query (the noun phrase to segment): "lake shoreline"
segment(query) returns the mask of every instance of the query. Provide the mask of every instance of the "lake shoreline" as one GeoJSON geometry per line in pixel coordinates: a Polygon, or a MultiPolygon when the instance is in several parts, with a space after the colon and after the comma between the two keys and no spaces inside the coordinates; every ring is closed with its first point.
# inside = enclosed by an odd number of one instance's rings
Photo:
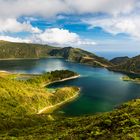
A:
{"type": "Polygon", "coordinates": [[[40,58],[42,57],[34,58],[0,58],[0,61],[5,61],[8,60],[6,61],[11,60],[33,60],[46,59],[65,59],[62,57],[52,57],[54,56],[50,57],[51,56],[47,57],[44,57],[40,58]]]}
{"type": "MultiPolygon", "coordinates": [[[[61,102],[54,105],[49,106],[44,108],[39,111],[38,112],[37,114],[47,113],[51,113],[55,110],[59,108],[61,106],[71,101],[72,101],[77,98],[80,92],[80,88],[79,87],[79,91],[73,96],[61,102]]],[[[58,82],[62,82],[70,80],[75,79],[80,77],[79,73],[78,75],[67,78],[66,78],[59,80],[54,81],[47,84],[44,84],[43,87],[45,87],[51,84],[57,83],[58,82]]]]}
{"type": "Polygon", "coordinates": [[[37,60],[41,58],[0,58],[0,61],[5,61],[8,60],[6,61],[11,60],[37,60]]]}
{"type": "Polygon", "coordinates": [[[11,72],[4,70],[0,70],[1,73],[11,73],[11,72]]]}
{"type": "Polygon", "coordinates": [[[66,61],[74,63],[80,64],[91,67],[98,68],[104,68],[108,70],[113,72],[120,73],[128,75],[130,74],[140,77],[140,73],[133,72],[127,71],[116,69],[112,69],[112,67],[108,66],[104,66],[100,67],[99,65],[99,67],[91,65],[87,63],[81,63],[74,61],[66,59],[62,57],[55,57],[51,56],[53,57],[48,56],[50,57],[39,58],[41,57],[35,58],[0,58],[0,61],[5,61],[14,60],[12,61],[16,60],[14,61],[19,60],[32,60],[47,59],[64,59],[66,61]]]}
{"type": "Polygon", "coordinates": [[[132,72],[120,70],[113,69],[109,67],[105,69],[109,70],[107,71],[111,71],[115,73],[119,73],[127,75],[127,76],[131,75],[136,77],[140,77],[140,73],[132,72]]]}
{"type": "Polygon", "coordinates": [[[39,110],[37,114],[39,115],[44,113],[45,114],[51,114],[52,113],[57,109],[63,105],[67,103],[72,101],[78,97],[80,92],[80,87],[79,90],[76,94],[65,100],[61,102],[54,105],[51,105],[40,110],[39,110]]]}
{"type": "Polygon", "coordinates": [[[68,77],[70,78],[66,78],[59,80],[55,80],[57,81],[50,82],[46,84],[43,84],[44,87],[48,86],[52,84],[66,81],[79,78],[81,75],[77,74],[79,75],[68,77]]]}
{"type": "Polygon", "coordinates": [[[138,78],[134,79],[127,76],[123,76],[125,77],[121,77],[121,80],[128,82],[130,82],[128,81],[136,83],[140,84],[140,79],[136,79],[138,78]]]}
{"type": "MultiPolygon", "coordinates": [[[[122,92],[127,90],[127,85],[130,83],[122,82],[122,84],[118,84],[123,80],[120,80],[120,77],[124,76],[121,73],[109,71],[104,68],[99,69],[90,68],[90,66],[88,67],[82,64],[80,66],[78,63],[74,64],[72,63],[66,62],[63,60],[57,60],[59,61],[53,60],[47,61],[47,59],[43,59],[45,60],[38,61],[37,67],[33,65],[33,68],[28,68],[26,69],[31,71],[29,72],[34,72],[39,71],[39,73],[41,68],[41,71],[49,70],[56,68],[60,68],[71,69],[81,74],[83,77],[76,80],[72,80],[68,82],[63,81],[65,80],[55,81],[51,82],[51,80],[47,80],[46,82],[40,83],[39,87],[40,86],[45,86],[51,84],[53,85],[47,86],[49,87],[44,87],[49,89],[50,86],[50,91],[47,91],[53,94],[54,93],[56,88],[63,87],[63,85],[68,86],[75,85],[73,86],[78,86],[83,88],[82,93],[83,94],[82,97],[78,98],[78,102],[77,100],[76,103],[80,106],[76,108],[80,108],[80,107],[82,100],[87,101],[89,101],[89,103],[86,105],[89,106],[89,111],[88,109],[86,110],[92,113],[96,113],[99,109],[99,112],[102,112],[103,109],[101,107],[96,111],[96,106],[92,103],[88,94],[94,97],[95,96],[99,97],[99,102],[101,105],[102,103],[100,99],[101,98],[95,90],[97,89],[97,92],[101,90],[102,93],[105,92],[105,95],[102,95],[103,97],[106,96],[107,92],[109,92],[111,97],[113,95],[110,90],[105,90],[99,89],[98,85],[104,88],[106,85],[108,89],[108,84],[100,84],[96,83],[96,82],[104,80],[105,77],[111,77],[109,78],[111,79],[108,78],[108,82],[106,79],[106,82],[113,84],[115,84],[115,85],[111,87],[113,89],[117,91],[117,87],[116,84],[121,87],[122,89],[122,91],[120,91],[121,95],[119,95],[123,98],[126,93],[122,92]],[[93,105],[93,110],[90,107],[90,105],[93,105]],[[63,82],[61,83],[57,83],[55,84],[54,82],[63,82]],[[115,82],[115,78],[118,83],[114,83],[115,82]],[[54,86],[54,90],[52,89],[51,91],[51,87],[53,88],[54,86]],[[48,68],[52,66],[52,68],[50,69],[48,68]],[[46,62],[48,63],[46,66],[46,62]],[[61,67],[57,66],[60,65],[61,67]],[[85,100],[83,99],[86,98],[85,100]],[[95,112],[94,110],[95,107],[95,112]],[[124,87],[123,85],[124,83],[124,87]]],[[[69,104],[71,105],[64,105],[64,108],[62,107],[65,110],[66,114],[70,112],[71,112],[75,115],[77,115],[80,111],[73,113],[72,106],[73,106],[77,105],[73,102],[69,104]]],[[[132,92],[130,99],[132,98],[133,99],[138,97],[137,92],[139,88],[140,87],[134,86],[136,93],[133,94],[133,92],[130,88],[130,93],[132,92]]],[[[51,105],[51,103],[45,105],[38,109],[41,109],[49,105],[51,105]]],[[[110,102],[108,107],[112,107],[113,106],[110,102]]],[[[112,103],[114,100],[114,102],[118,99],[111,99],[112,103]]],[[[81,113],[82,112],[84,115],[85,111],[81,109],[81,113]]],[[[96,97],[95,100],[93,97],[93,101],[95,102],[96,101],[96,97]]],[[[118,100],[119,103],[118,104],[123,101],[118,100]]],[[[107,107],[103,110],[108,110],[107,107]]],[[[34,112],[36,113],[39,111],[37,110],[34,112]]],[[[55,78],[59,80],[61,78],[55,78]]],[[[16,61],[12,63],[17,63],[16,61]]],[[[32,60],[33,62],[34,65],[34,60],[32,60]]],[[[68,80],[69,79],[64,79],[66,80],[68,80]]],[[[72,79],[74,78],[69,78],[72,79]]],[[[60,109],[61,110],[61,106],[60,109]]]]}

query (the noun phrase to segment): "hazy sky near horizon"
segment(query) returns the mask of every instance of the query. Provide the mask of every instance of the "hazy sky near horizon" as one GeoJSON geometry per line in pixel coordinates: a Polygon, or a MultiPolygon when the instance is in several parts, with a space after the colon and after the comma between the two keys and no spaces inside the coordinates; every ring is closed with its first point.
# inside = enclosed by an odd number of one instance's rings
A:
{"type": "Polygon", "coordinates": [[[130,51],[140,52],[140,0],[85,0],[87,1],[81,0],[24,0],[0,0],[0,40],[4,40],[16,42],[25,42],[47,44],[58,46],[72,46],[94,51],[130,51]]]}

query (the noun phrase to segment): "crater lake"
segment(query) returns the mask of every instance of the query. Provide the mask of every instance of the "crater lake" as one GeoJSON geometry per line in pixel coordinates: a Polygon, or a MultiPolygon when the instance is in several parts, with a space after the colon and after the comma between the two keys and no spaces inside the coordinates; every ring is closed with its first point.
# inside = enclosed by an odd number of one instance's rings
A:
{"type": "Polygon", "coordinates": [[[124,102],[128,101],[132,99],[135,99],[140,97],[140,85],[136,83],[122,81],[121,79],[124,75],[124,74],[113,72],[103,68],[95,68],[88,66],[76,63],[74,63],[61,59],[50,58],[48,59],[42,59],[20,60],[0,60],[0,70],[4,70],[12,72],[21,73],[37,74],[49,71],[59,70],[66,69],[71,70],[80,74],[79,78],[67,81],[56,83],[49,85],[49,88],[54,88],[68,86],[77,86],[81,88],[80,94],[78,98],[71,102],[61,107],[57,110],[54,112],[59,114],[63,114],[66,116],[76,116],[89,114],[93,114],[101,112],[111,111],[111,110],[124,102]]]}

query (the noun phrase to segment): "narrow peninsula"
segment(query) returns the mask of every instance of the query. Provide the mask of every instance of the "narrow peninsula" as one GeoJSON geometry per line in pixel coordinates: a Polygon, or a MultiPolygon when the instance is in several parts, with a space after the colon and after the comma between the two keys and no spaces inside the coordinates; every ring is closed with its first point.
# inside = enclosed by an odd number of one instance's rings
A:
{"type": "Polygon", "coordinates": [[[68,87],[58,88],[51,91],[47,88],[41,85],[46,85],[55,82],[59,81],[68,80],[79,77],[80,76],[76,73],[68,70],[60,70],[62,71],[57,71],[47,72],[43,74],[38,75],[28,74],[16,74],[5,72],[0,72],[0,91],[1,89],[0,96],[0,107],[1,105],[0,116],[1,118],[5,117],[7,118],[9,117],[30,115],[35,114],[40,114],[44,112],[44,108],[52,108],[57,106],[57,107],[73,99],[78,95],[80,89],[77,87],[68,87]]]}

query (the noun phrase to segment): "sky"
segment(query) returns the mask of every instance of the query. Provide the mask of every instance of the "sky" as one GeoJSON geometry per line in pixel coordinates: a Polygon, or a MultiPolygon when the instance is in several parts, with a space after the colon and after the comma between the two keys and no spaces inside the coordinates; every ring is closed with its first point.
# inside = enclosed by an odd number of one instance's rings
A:
{"type": "Polygon", "coordinates": [[[32,43],[47,44],[51,45],[64,47],[71,46],[81,48],[89,51],[116,52],[122,51],[120,52],[140,52],[140,0],[76,0],[14,0],[0,0],[0,40],[5,40],[15,42],[23,42],[32,43]]]}

